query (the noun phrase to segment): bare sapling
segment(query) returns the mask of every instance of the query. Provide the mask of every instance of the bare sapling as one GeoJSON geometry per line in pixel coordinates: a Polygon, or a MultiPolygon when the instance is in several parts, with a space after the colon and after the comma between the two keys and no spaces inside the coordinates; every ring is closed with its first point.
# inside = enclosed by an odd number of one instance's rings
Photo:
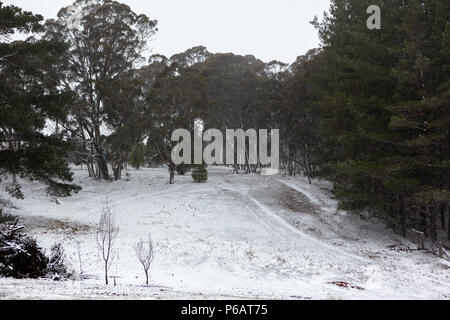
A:
{"type": "Polygon", "coordinates": [[[146,284],[148,287],[149,283],[149,270],[154,258],[154,250],[151,235],[149,234],[147,243],[143,240],[141,240],[135,244],[135,248],[136,254],[138,259],[142,265],[143,266],[146,278],[146,284]]]}
{"type": "Polygon", "coordinates": [[[83,271],[82,263],[81,252],[81,243],[79,240],[77,243],[77,249],[79,264],[80,271],[80,275],[82,276],[84,272],[83,271]]]}
{"type": "Polygon", "coordinates": [[[112,262],[113,258],[113,249],[115,241],[119,231],[119,228],[115,226],[115,219],[108,201],[107,199],[103,208],[101,218],[99,222],[98,227],[96,234],[96,239],[99,250],[104,262],[105,281],[107,286],[109,284],[108,279],[108,272],[112,262]]]}

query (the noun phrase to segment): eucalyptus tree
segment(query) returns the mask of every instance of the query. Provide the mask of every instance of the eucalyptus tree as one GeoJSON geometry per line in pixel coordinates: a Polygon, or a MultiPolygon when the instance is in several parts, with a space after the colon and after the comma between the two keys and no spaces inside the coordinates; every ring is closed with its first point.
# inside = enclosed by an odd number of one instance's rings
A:
{"type": "Polygon", "coordinates": [[[309,51],[306,55],[298,57],[295,63],[291,65],[288,72],[284,72],[273,74],[282,86],[280,97],[280,103],[276,113],[275,121],[280,129],[282,138],[282,147],[281,154],[282,162],[288,174],[292,176],[298,173],[302,173],[312,182],[311,178],[319,172],[321,162],[318,158],[322,145],[322,139],[319,135],[318,128],[320,124],[320,113],[317,106],[317,88],[314,77],[320,72],[320,50],[314,49],[309,51]]]}
{"type": "Polygon", "coordinates": [[[123,167],[130,157],[133,147],[143,143],[146,135],[145,130],[147,124],[146,113],[146,104],[142,79],[137,72],[132,71],[129,75],[125,75],[115,80],[99,84],[105,94],[104,105],[105,119],[106,127],[111,134],[105,138],[105,152],[112,167],[115,180],[120,180],[123,167]]]}
{"type": "MultiPolygon", "coordinates": [[[[206,92],[208,103],[206,110],[205,129],[212,128],[218,128],[224,132],[228,129],[269,129],[275,110],[274,106],[280,101],[277,97],[279,88],[276,80],[270,78],[267,72],[267,65],[253,56],[242,56],[231,54],[216,54],[211,56],[202,64],[197,67],[202,75],[206,80],[206,92]]],[[[248,165],[248,154],[243,168],[248,172],[256,171],[257,167],[248,165]]],[[[235,173],[239,168],[236,164],[235,173]]]]}
{"type": "Polygon", "coordinates": [[[118,79],[128,74],[142,63],[144,53],[147,48],[147,42],[156,32],[157,20],[150,20],[146,15],[139,15],[132,11],[129,6],[115,1],[105,0],[77,0],[71,5],[60,10],[57,19],[47,20],[46,25],[46,32],[45,39],[65,40],[70,45],[65,57],[66,64],[62,66],[61,72],[65,74],[65,82],[78,93],[78,101],[71,111],[71,126],[66,126],[85,148],[85,160],[91,167],[95,165],[99,171],[90,173],[98,178],[109,179],[109,175],[105,147],[106,138],[111,132],[107,130],[108,120],[107,101],[110,100],[111,85],[118,79]]]}
{"type": "Polygon", "coordinates": [[[205,84],[204,80],[191,68],[183,68],[176,63],[169,63],[157,77],[147,97],[148,104],[147,117],[150,121],[147,128],[149,137],[149,143],[161,161],[168,166],[170,177],[170,184],[174,183],[176,166],[172,160],[171,153],[177,142],[172,141],[172,135],[175,130],[180,129],[185,129],[192,133],[196,122],[201,117],[206,101],[204,92],[205,84]]]}

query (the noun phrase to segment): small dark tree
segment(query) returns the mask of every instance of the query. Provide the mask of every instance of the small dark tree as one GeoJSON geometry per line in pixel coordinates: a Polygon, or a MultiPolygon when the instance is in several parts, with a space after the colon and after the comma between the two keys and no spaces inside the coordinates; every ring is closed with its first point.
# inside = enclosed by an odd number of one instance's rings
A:
{"type": "Polygon", "coordinates": [[[130,155],[130,162],[131,166],[137,170],[139,170],[145,163],[146,150],[146,146],[144,144],[140,144],[136,146],[135,146],[132,151],[130,155]]]}
{"type": "Polygon", "coordinates": [[[192,173],[192,177],[195,182],[202,183],[207,181],[208,179],[208,172],[205,164],[201,165],[198,165],[194,166],[192,173]]]}
{"type": "Polygon", "coordinates": [[[188,172],[191,170],[191,166],[183,163],[183,164],[177,166],[176,169],[177,174],[178,174],[182,176],[183,176],[188,172]]]}
{"type": "Polygon", "coordinates": [[[3,212],[3,209],[0,209],[0,224],[3,223],[11,222],[17,219],[16,218],[16,217],[7,213],[3,212]]]}

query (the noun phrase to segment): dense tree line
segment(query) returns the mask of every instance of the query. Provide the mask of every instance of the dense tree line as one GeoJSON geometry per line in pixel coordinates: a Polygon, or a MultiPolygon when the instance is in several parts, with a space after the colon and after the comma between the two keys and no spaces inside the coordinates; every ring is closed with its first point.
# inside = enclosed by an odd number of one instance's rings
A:
{"type": "Polygon", "coordinates": [[[372,1],[337,0],[332,2],[330,13],[321,21],[314,21],[322,40],[322,48],[316,52],[301,58],[292,66],[294,74],[287,80],[284,88],[287,101],[285,108],[296,117],[284,116],[294,121],[289,127],[288,132],[299,130],[298,135],[303,139],[293,139],[294,151],[291,155],[305,173],[327,178],[334,182],[336,193],[344,209],[371,212],[382,215],[390,226],[405,235],[410,228],[416,228],[437,241],[438,228],[448,228],[449,210],[450,155],[449,144],[450,110],[450,55],[449,37],[450,27],[450,2],[437,0],[423,1],[379,1],[383,15],[381,30],[369,30],[366,26],[366,9],[372,1]]]}
{"type": "MultiPolygon", "coordinates": [[[[322,19],[316,18],[313,22],[323,42],[320,48],[311,50],[290,65],[277,61],[265,63],[254,57],[223,53],[213,54],[201,45],[170,57],[155,54],[144,60],[148,41],[157,31],[157,21],[135,13],[127,5],[107,0],[77,0],[74,4],[61,10],[56,19],[41,23],[42,18],[13,7],[0,7],[1,20],[0,29],[1,42],[0,57],[1,167],[4,173],[19,174],[44,181],[69,193],[77,187],[60,182],[72,179],[65,158],[68,144],[72,144],[71,159],[86,166],[91,177],[104,180],[121,179],[121,171],[129,162],[137,169],[145,162],[152,165],[165,165],[169,168],[170,183],[174,183],[177,169],[170,156],[175,143],[170,139],[174,130],[181,128],[194,132],[195,126],[200,125],[205,129],[280,129],[282,170],[291,175],[303,174],[309,179],[324,178],[334,182],[336,195],[343,209],[376,214],[384,217],[390,227],[403,234],[414,227],[437,241],[439,229],[449,229],[449,193],[450,157],[449,147],[450,105],[450,3],[446,0],[377,0],[382,12],[382,28],[376,31],[367,29],[367,8],[375,1],[357,0],[333,0],[329,11],[322,19]],[[41,33],[26,41],[14,42],[3,40],[15,30],[41,33]],[[42,133],[46,120],[55,127],[51,134],[42,133]]],[[[234,172],[257,173],[261,166],[250,165],[247,157],[244,165],[235,165],[234,172]]]]}

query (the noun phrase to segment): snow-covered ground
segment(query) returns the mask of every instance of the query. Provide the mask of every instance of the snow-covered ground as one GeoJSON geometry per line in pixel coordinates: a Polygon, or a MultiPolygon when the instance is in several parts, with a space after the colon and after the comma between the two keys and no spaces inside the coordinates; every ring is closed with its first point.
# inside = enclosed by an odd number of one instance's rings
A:
{"type": "Polygon", "coordinates": [[[387,231],[381,223],[356,217],[336,209],[337,204],[331,197],[328,183],[316,181],[310,186],[304,178],[288,178],[280,176],[232,175],[229,168],[209,168],[210,178],[206,184],[194,184],[190,176],[176,177],[176,185],[168,185],[168,172],[164,169],[143,169],[139,171],[130,171],[123,181],[107,183],[89,179],[85,171],[75,170],[75,181],[84,188],[80,193],[70,198],[60,199],[60,204],[50,202],[41,183],[27,183],[24,188],[25,200],[12,200],[2,190],[0,197],[10,199],[18,209],[9,211],[20,216],[29,231],[45,249],[57,242],[63,243],[72,270],[78,275],[76,279],[65,281],[0,279],[0,299],[265,299],[450,299],[450,263],[429,251],[419,252],[413,243],[387,231]],[[95,242],[95,226],[99,219],[106,198],[112,203],[119,231],[111,274],[119,277],[117,287],[103,285],[102,264],[95,242]],[[151,232],[156,250],[155,261],[151,268],[151,287],[142,286],[146,279],[132,247],[141,238],[146,239],[151,232]],[[343,287],[332,283],[347,282],[351,287],[343,287]]]}

